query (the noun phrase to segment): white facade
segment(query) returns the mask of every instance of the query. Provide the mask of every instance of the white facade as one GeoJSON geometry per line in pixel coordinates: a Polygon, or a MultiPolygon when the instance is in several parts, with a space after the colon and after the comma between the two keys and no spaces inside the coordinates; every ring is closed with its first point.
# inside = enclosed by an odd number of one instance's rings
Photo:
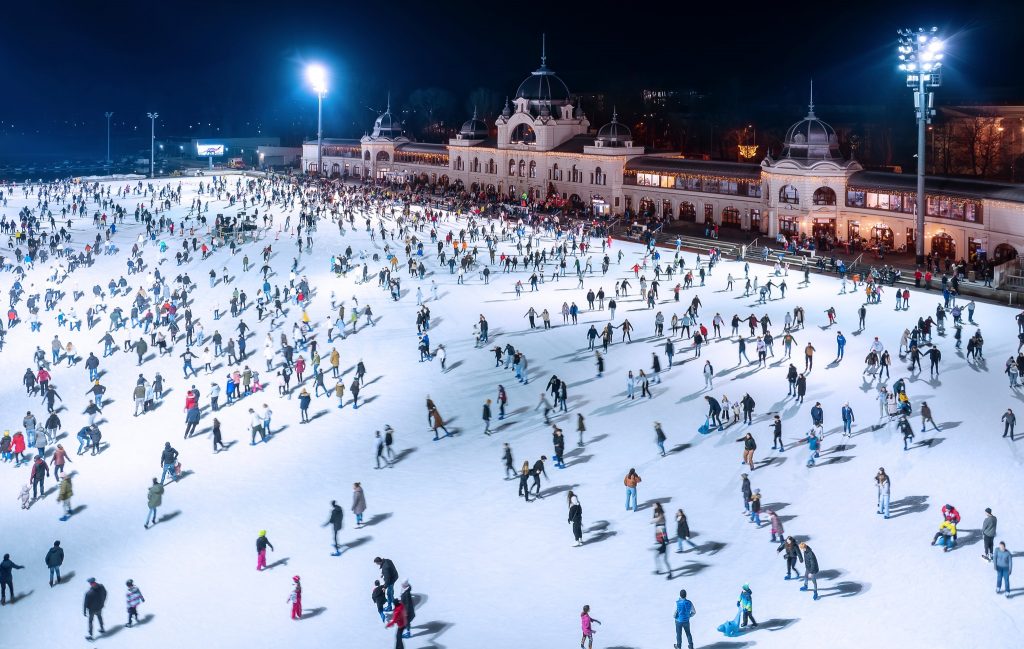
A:
{"type": "MultiPolygon", "coordinates": [[[[710,223],[749,232],[751,238],[778,235],[829,238],[839,243],[859,237],[869,243],[883,242],[888,249],[914,247],[913,176],[864,171],[858,162],[842,157],[834,130],[814,115],[813,98],[807,116],[788,130],[780,156],[754,164],[693,160],[670,154],[647,154],[633,143],[628,129],[615,119],[596,132],[564,84],[543,62],[519,87],[514,98],[490,127],[474,115],[446,145],[410,142],[388,110],[376,120],[373,131],[359,140],[324,140],[324,173],[359,179],[460,184],[467,190],[538,202],[556,196],[601,214],[710,223]]],[[[1024,252],[1024,186],[941,178],[927,179],[926,248],[959,259],[984,249],[990,258],[1024,252]]],[[[316,172],[316,141],[303,145],[303,169],[316,172]]]]}

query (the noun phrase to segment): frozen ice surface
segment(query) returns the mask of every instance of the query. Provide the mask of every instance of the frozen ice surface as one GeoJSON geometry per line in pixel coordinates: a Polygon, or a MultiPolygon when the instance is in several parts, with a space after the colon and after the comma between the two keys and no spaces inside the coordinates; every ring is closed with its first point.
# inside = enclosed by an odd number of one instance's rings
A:
{"type": "MultiPolygon", "coordinates": [[[[391,557],[420,598],[410,647],[576,647],[582,604],[598,619],[595,647],[670,647],[674,641],[673,612],[677,591],[685,587],[699,612],[692,625],[697,647],[857,647],[1020,646],[1023,600],[995,596],[995,571],[982,558],[980,527],[987,506],[1000,517],[998,540],[1019,551],[1021,445],[1001,438],[1000,415],[1022,397],[1009,389],[1002,363],[1016,352],[1015,309],[979,302],[975,316],[986,337],[985,362],[969,362],[953,347],[952,327],[935,340],[943,354],[939,379],[911,373],[895,353],[903,330],[934,311],[940,295],[912,290],[910,311],[894,311],[892,290],[868,310],[866,330],[855,331],[862,292],[841,295],[838,280],[812,275],[808,288],[791,271],[787,296],[764,305],[724,288],[727,272],[742,279],[742,265],[724,261],[702,287],[683,291],[680,304],[671,300],[674,281],[662,281],[656,311],[641,304],[637,280],[615,315],[634,324],[633,343],[612,345],[600,380],[585,335],[590,323],[605,324],[608,311],[583,311],[578,326],[563,326],[560,309],[565,300],[586,307],[585,289],[612,288],[643,255],[640,246],[614,241],[611,272],[601,277],[599,243],[583,291],[571,275],[529,293],[528,273],[505,274],[494,266],[489,287],[473,272],[462,286],[428,254],[426,281],[402,277],[403,298],[394,303],[374,280],[362,285],[329,273],[329,257],[345,249],[382,251],[359,226],[341,237],[336,226],[321,222],[313,255],[302,254],[299,267],[316,288],[310,310],[327,367],[326,325],[331,290],[348,306],[371,304],[378,324],[336,342],[347,386],[360,358],[369,370],[359,409],[337,409],[335,397],[313,399],[314,422],[300,426],[297,397],[256,394],[218,412],[230,451],[213,455],[205,407],[198,437],[183,441],[185,392],[194,382],[208,406],[209,383],[224,380],[225,369],[183,381],[179,341],[172,355],[147,362],[140,370],[150,379],[158,369],[167,381],[167,396],[156,412],[133,418],[134,355],[120,352],[100,363],[110,400],[101,417],[107,450],[95,457],[71,455],[77,515],[62,523],[55,493],[23,512],[16,497],[29,468],[0,467],[0,547],[26,568],[13,573],[20,600],[0,610],[0,646],[27,647],[44,637],[55,646],[81,646],[86,622],[79,614],[88,576],[108,588],[105,647],[393,646],[393,630],[384,630],[370,600],[376,556],[391,557]],[[715,364],[715,397],[755,398],[756,459],[774,461],[749,473],[765,504],[783,516],[786,533],[808,539],[821,565],[819,602],[790,582],[767,527],[756,529],[740,512],[741,424],[703,437],[695,431],[705,418],[702,366],[684,342],[651,400],[625,400],[627,370],[650,369],[653,350],[667,367],[662,340],[652,338],[654,312],[681,315],[694,294],[701,297],[700,321],[709,327],[716,311],[724,317],[770,314],[777,342],[768,367],[738,366],[734,340],[713,340],[701,356],[715,364]],[[927,400],[942,431],[920,434],[908,453],[892,423],[880,426],[874,384],[862,381],[863,360],[876,334],[893,354],[892,381],[903,376],[915,411],[927,400]],[[502,441],[511,443],[516,465],[552,454],[551,434],[534,405],[552,373],[568,381],[569,411],[554,420],[565,430],[568,469],[547,465],[546,498],[528,505],[516,495],[517,481],[503,481],[502,441]],[[663,501],[674,539],[674,512],[684,507],[701,552],[669,553],[675,577],[655,576],[650,502],[663,501]],[[802,348],[809,340],[818,349],[803,406],[787,399],[781,335],[784,312],[804,306],[807,326],[795,332],[794,364],[803,369],[802,348]],[[174,517],[145,531],[146,493],[166,440],[177,448],[189,477],[167,487],[160,513],[174,517]],[[417,358],[415,286],[422,286],[433,317],[431,345],[446,344],[449,370],[417,358]],[[749,582],[760,627],[728,642],[715,628],[733,616],[742,584],[749,582]],[[949,554],[929,545],[947,502],[961,511],[960,546],[949,554]],[[825,410],[824,453],[815,468],[805,468],[809,409],[818,400],[825,410]],[[495,366],[490,347],[510,343],[529,357],[529,386],[495,366]],[[374,431],[393,425],[402,461],[393,469],[374,470],[374,431]],[[272,441],[250,447],[247,408],[266,402],[274,412],[272,441]],[[504,384],[512,415],[484,436],[480,408],[504,384]],[[62,540],[70,582],[50,590],[43,558],[54,539],[62,540]],[[125,629],[124,583],[132,577],[145,596],[142,627],[125,629]],[[346,509],[342,556],[331,556],[330,531],[322,527],[334,498],[346,509]],[[893,519],[876,516],[874,474],[883,465],[892,478],[893,519]],[[582,503],[586,545],[574,548],[565,499],[571,488],[582,503]],[[424,404],[429,393],[456,436],[432,442],[424,404]],[[287,600],[293,575],[301,575],[308,620],[291,622],[287,600]],[[353,481],[365,488],[368,526],[356,530],[349,506],[353,481]],[[631,466],[641,475],[639,512],[626,512],[623,477],[631,466]],[[263,528],[275,547],[268,572],[256,572],[254,540],[263,528]],[[770,412],[783,416],[787,452],[771,452],[770,412]],[[524,314],[531,307],[552,312],[553,330],[529,330],[524,314]],[[482,313],[490,323],[492,345],[474,349],[472,327],[482,313]],[[839,410],[847,400],[856,413],[853,439],[843,440],[839,410]],[[662,421],[672,454],[658,457],[653,421],[662,421]],[[837,329],[848,338],[844,362],[832,367],[837,329]],[[576,449],[576,413],[587,417],[587,446],[576,449]],[[827,330],[824,310],[833,304],[839,324],[827,330]],[[438,282],[440,301],[430,300],[430,279],[438,282]],[[527,286],[520,299],[512,289],[517,278],[527,286]]],[[[3,348],[5,429],[18,430],[26,409],[44,421],[45,407],[18,384],[37,344],[47,351],[54,334],[100,356],[105,317],[93,330],[70,334],[45,313],[40,334],[17,325],[3,348]]],[[[226,309],[228,287],[209,288],[207,273],[226,265],[254,301],[261,243],[246,250],[255,267],[247,275],[226,249],[180,270],[174,264],[177,236],[160,270],[171,277],[186,269],[197,284],[192,310],[207,332],[232,335],[236,321],[211,317],[215,303],[226,309]]],[[[52,372],[63,401],[64,445],[74,453],[74,434],[85,422],[87,372],[81,364],[52,372]]],[[[75,306],[83,317],[94,285],[124,274],[126,255],[141,228],[130,219],[115,237],[122,252],[72,276],[87,296],[75,306]]],[[[286,283],[295,240],[275,229],[272,285],[286,283]]],[[[261,370],[267,326],[250,307],[242,317],[252,328],[248,364],[261,370]]],[[[80,246],[96,234],[90,218],[75,219],[74,240],[80,246]]],[[[27,202],[16,189],[2,213],[12,218],[27,202]]],[[[42,290],[45,270],[37,266],[25,283],[42,290]]],[[[195,196],[196,180],[185,179],[184,206],[195,196]]],[[[769,268],[752,264],[751,273],[766,282],[769,268]]],[[[293,305],[283,330],[289,334],[299,312],[293,305]]],[[[237,210],[215,200],[209,215],[237,210]]],[[[151,265],[159,254],[149,243],[144,254],[151,265]]],[[[4,272],[0,284],[6,293],[14,277],[4,272]]]]}

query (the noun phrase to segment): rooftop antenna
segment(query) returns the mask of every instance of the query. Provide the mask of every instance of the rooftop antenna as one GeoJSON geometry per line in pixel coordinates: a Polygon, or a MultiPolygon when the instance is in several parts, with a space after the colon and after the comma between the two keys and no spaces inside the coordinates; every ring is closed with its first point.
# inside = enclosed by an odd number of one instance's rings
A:
{"type": "Polygon", "coordinates": [[[813,88],[813,77],[810,81],[810,93],[809,112],[809,116],[814,116],[813,88]]]}
{"type": "Polygon", "coordinates": [[[387,108],[386,112],[390,113],[390,91],[388,91],[387,96],[387,108]]]}
{"type": "Polygon", "coordinates": [[[542,33],[542,58],[541,56],[542,63],[542,67],[546,67],[546,33],[542,33]]]}

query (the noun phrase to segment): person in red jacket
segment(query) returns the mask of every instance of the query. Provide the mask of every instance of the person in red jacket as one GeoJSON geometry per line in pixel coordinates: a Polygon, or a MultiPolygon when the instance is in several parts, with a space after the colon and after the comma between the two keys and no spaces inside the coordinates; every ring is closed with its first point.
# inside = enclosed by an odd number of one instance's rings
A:
{"type": "Polygon", "coordinates": [[[288,601],[292,604],[291,613],[291,620],[301,619],[302,615],[302,591],[300,577],[296,575],[293,577],[294,589],[290,595],[288,601]]]}
{"type": "Polygon", "coordinates": [[[403,604],[399,601],[395,605],[391,620],[387,623],[386,627],[397,626],[396,634],[395,649],[404,649],[403,637],[404,629],[407,624],[405,608],[403,604]]]}
{"type": "Polygon", "coordinates": [[[24,456],[26,445],[23,433],[21,431],[17,431],[12,437],[11,446],[11,451],[16,462],[16,467],[19,467],[23,463],[27,463],[27,460],[24,456]]]}

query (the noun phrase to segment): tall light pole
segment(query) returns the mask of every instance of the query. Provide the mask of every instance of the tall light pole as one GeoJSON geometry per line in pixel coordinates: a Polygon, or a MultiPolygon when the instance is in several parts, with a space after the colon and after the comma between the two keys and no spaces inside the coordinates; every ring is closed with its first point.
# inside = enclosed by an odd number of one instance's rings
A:
{"type": "Polygon", "coordinates": [[[147,113],[147,115],[151,120],[151,170],[150,179],[155,177],[154,169],[155,165],[155,119],[159,117],[159,113],[153,112],[151,113],[147,113]]]}
{"type": "Polygon", "coordinates": [[[111,160],[110,155],[110,120],[114,113],[108,110],[105,114],[107,125],[107,148],[106,163],[110,164],[111,160]]]}
{"type": "Polygon", "coordinates": [[[317,64],[313,64],[308,66],[306,71],[307,79],[318,97],[318,118],[317,141],[317,171],[318,175],[323,176],[322,162],[322,105],[323,99],[327,91],[327,76],[326,69],[321,65],[317,64]]]}
{"type": "Polygon", "coordinates": [[[937,33],[938,27],[932,27],[929,31],[919,27],[916,31],[908,29],[898,30],[899,44],[898,49],[899,69],[906,73],[907,86],[914,89],[914,101],[918,132],[917,152],[916,263],[921,266],[924,262],[925,197],[925,158],[926,128],[935,112],[933,106],[933,93],[928,90],[941,85],[941,70],[943,54],[943,42],[937,33]]]}

